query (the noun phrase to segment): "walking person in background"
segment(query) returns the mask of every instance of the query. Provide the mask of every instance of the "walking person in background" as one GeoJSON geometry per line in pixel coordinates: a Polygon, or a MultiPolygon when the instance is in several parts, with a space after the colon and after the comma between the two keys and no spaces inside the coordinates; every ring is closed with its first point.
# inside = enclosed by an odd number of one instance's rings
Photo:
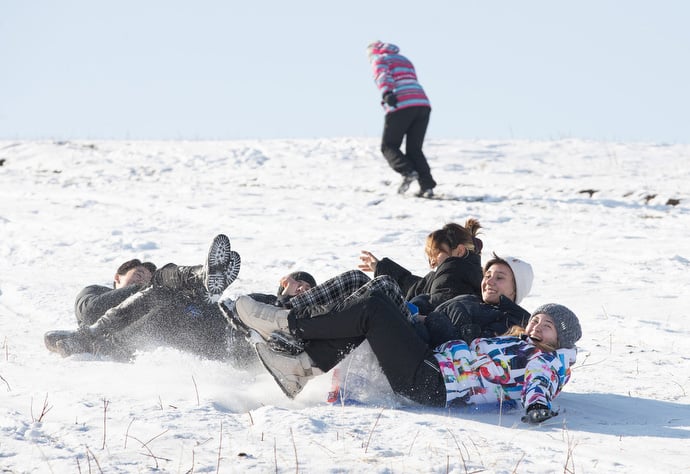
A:
{"type": "Polygon", "coordinates": [[[430,102],[418,80],[413,64],[405,57],[399,54],[400,48],[393,44],[377,41],[370,44],[367,48],[368,57],[372,66],[375,82],[382,95],[381,103],[386,113],[381,148],[383,154],[392,169],[403,176],[403,180],[398,189],[398,193],[405,193],[413,181],[418,180],[420,188],[417,197],[433,197],[433,189],[436,185],[422,149],[429,121],[431,109],[430,102]],[[405,154],[400,150],[404,138],[406,143],[405,154]]]}

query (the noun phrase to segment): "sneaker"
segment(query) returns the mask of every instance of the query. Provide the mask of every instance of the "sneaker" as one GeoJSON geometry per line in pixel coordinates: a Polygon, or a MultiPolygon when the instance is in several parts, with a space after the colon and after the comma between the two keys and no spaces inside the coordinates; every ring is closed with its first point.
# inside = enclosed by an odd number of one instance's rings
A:
{"type": "Polygon", "coordinates": [[[264,367],[268,370],[284,393],[290,398],[293,399],[300,393],[309,380],[315,376],[323,373],[321,370],[313,366],[312,362],[308,355],[304,352],[296,356],[272,351],[266,343],[259,343],[254,346],[258,356],[264,367]]]}
{"type": "Polygon", "coordinates": [[[416,195],[417,197],[426,198],[432,198],[434,197],[434,193],[432,188],[429,188],[425,189],[420,189],[420,190],[416,195]]]}
{"type": "Polygon", "coordinates": [[[248,328],[255,330],[264,340],[268,340],[274,331],[285,331],[289,332],[288,322],[287,318],[290,310],[281,308],[276,306],[259,302],[253,299],[249,296],[244,295],[239,297],[235,302],[235,312],[242,325],[248,328]]]}
{"type": "MultiPolygon", "coordinates": [[[[209,301],[215,302],[226,287],[226,273],[232,261],[232,254],[230,240],[225,234],[219,234],[213,239],[207,255],[206,261],[202,270],[204,285],[207,291],[207,297],[209,301]]],[[[237,272],[240,272],[238,267],[237,272]]]]}
{"type": "Polygon", "coordinates": [[[268,340],[268,344],[271,349],[278,352],[284,352],[293,355],[298,355],[304,351],[304,342],[290,334],[278,331],[273,332],[268,340]]]}
{"type": "Polygon", "coordinates": [[[401,194],[405,193],[409,188],[412,182],[418,179],[419,175],[416,171],[413,171],[404,175],[403,176],[403,180],[398,189],[398,193],[401,194]]]}

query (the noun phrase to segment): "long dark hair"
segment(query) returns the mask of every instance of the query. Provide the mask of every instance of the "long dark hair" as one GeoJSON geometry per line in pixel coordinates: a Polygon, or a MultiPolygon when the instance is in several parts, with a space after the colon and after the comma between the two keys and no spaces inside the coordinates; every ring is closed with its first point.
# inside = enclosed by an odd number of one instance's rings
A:
{"type": "Polygon", "coordinates": [[[445,244],[450,250],[455,249],[458,245],[462,245],[469,251],[481,256],[481,251],[483,246],[482,241],[476,237],[481,226],[478,220],[473,218],[468,218],[464,226],[456,223],[448,223],[441,228],[430,233],[427,238],[426,248],[431,249],[440,249],[445,244]]]}

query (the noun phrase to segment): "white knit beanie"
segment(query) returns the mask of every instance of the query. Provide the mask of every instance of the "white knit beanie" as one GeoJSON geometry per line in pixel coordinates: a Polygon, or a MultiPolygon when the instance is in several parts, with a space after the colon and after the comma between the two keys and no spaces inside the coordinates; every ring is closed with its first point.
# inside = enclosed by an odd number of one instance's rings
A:
{"type": "Polygon", "coordinates": [[[518,304],[528,295],[531,290],[534,276],[531,265],[524,261],[518,258],[510,256],[503,257],[500,257],[508,263],[513,273],[516,288],[515,303],[518,304]]]}

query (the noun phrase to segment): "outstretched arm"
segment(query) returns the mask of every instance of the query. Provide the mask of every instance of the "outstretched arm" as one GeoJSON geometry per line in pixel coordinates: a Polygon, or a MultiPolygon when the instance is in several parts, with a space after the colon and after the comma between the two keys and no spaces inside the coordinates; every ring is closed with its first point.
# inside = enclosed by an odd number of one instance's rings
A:
{"type": "Polygon", "coordinates": [[[527,364],[524,377],[524,385],[522,397],[526,413],[521,420],[527,423],[540,423],[558,414],[552,410],[551,402],[561,390],[570,378],[570,365],[574,360],[574,349],[547,353],[541,353],[531,359],[527,364]],[[565,353],[573,350],[572,354],[565,353]]]}
{"type": "Polygon", "coordinates": [[[77,295],[75,303],[75,315],[79,325],[91,325],[108,310],[118,305],[130,296],[142,288],[138,285],[131,285],[116,289],[106,287],[98,285],[93,285],[85,288],[77,295]]]}

